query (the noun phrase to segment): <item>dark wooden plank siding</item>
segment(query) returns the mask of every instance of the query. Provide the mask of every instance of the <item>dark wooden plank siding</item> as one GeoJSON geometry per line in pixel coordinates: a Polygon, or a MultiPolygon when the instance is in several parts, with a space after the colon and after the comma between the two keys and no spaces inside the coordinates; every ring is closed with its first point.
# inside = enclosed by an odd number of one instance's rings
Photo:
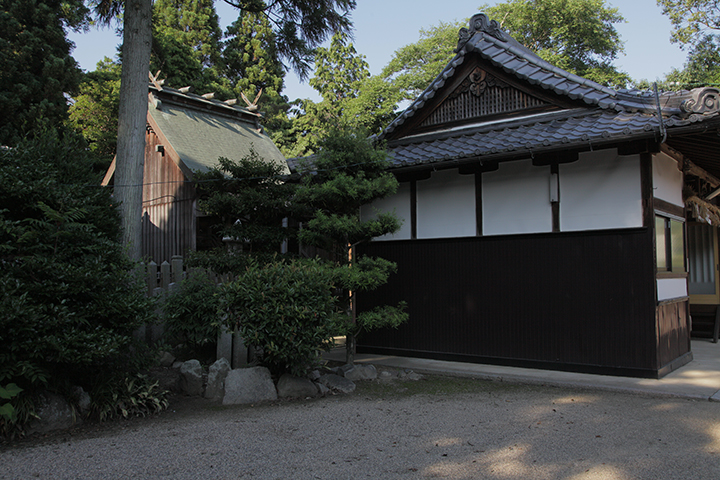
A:
{"type": "Polygon", "coordinates": [[[387,286],[359,298],[360,310],[404,300],[409,302],[410,321],[398,329],[365,334],[359,340],[359,350],[532,366],[550,366],[563,369],[649,376],[657,369],[654,276],[651,233],[647,228],[618,231],[479,237],[456,239],[376,242],[362,247],[363,252],[398,262],[398,271],[387,286]]]}
{"type": "Polygon", "coordinates": [[[672,302],[664,302],[659,305],[657,309],[656,315],[658,338],[658,363],[659,367],[663,367],[669,364],[676,359],[690,351],[690,324],[688,312],[689,310],[688,299],[672,302]]]}
{"type": "Polygon", "coordinates": [[[143,198],[143,257],[159,264],[165,261],[170,261],[173,255],[185,255],[195,247],[194,208],[195,191],[191,184],[187,183],[182,171],[168,155],[155,151],[160,142],[158,137],[150,130],[146,137],[143,198]]]}

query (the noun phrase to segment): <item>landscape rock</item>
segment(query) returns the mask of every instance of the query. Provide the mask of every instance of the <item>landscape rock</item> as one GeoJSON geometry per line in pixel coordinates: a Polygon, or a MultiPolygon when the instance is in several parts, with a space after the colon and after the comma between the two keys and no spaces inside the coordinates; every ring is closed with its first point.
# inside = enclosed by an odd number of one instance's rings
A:
{"type": "Polygon", "coordinates": [[[288,397],[297,398],[314,397],[318,395],[318,390],[314,383],[309,378],[297,377],[289,374],[285,374],[280,377],[277,386],[277,393],[279,397],[288,397]]]}
{"type": "Polygon", "coordinates": [[[75,419],[71,405],[61,396],[57,394],[49,392],[44,392],[39,395],[39,401],[36,407],[36,413],[39,418],[32,421],[26,430],[27,434],[41,433],[39,434],[47,433],[54,430],[67,429],[74,425],[75,419]]]}
{"type": "Polygon", "coordinates": [[[320,377],[319,382],[320,383],[330,389],[331,391],[341,393],[347,394],[351,393],[356,389],[356,385],[351,381],[339,375],[333,374],[327,374],[320,377]]]}
{"type": "Polygon", "coordinates": [[[317,381],[320,377],[320,373],[319,370],[315,369],[316,370],[312,370],[308,375],[308,378],[313,381],[317,381]]]}
{"type": "Polygon", "coordinates": [[[379,378],[382,380],[389,380],[395,377],[396,376],[392,373],[388,371],[382,371],[381,373],[380,371],[379,378]]]}
{"type": "Polygon", "coordinates": [[[404,380],[410,380],[415,381],[423,379],[424,377],[423,375],[416,373],[411,370],[405,370],[405,371],[398,373],[398,377],[404,380]]]}
{"type": "Polygon", "coordinates": [[[223,398],[223,405],[240,404],[252,403],[267,400],[277,400],[277,392],[268,369],[264,367],[246,368],[234,369],[229,372],[225,380],[225,394],[223,398]]]}
{"type": "Polygon", "coordinates": [[[353,367],[345,371],[344,376],[347,379],[352,381],[365,380],[372,380],[377,378],[378,376],[376,368],[374,365],[354,365],[353,367]]]}
{"type": "Polygon", "coordinates": [[[230,362],[225,358],[220,358],[209,367],[207,380],[207,384],[204,395],[205,398],[213,400],[220,400],[223,398],[225,390],[225,381],[228,374],[231,369],[230,362]]]}
{"type": "Polygon", "coordinates": [[[79,386],[72,387],[72,393],[73,399],[77,405],[80,413],[84,413],[89,410],[91,403],[91,397],[83,388],[79,386]]]}
{"type": "Polygon", "coordinates": [[[330,389],[324,385],[320,383],[316,383],[313,385],[315,385],[320,396],[324,397],[330,393],[330,389]]]}
{"type": "Polygon", "coordinates": [[[198,396],[202,394],[203,387],[202,366],[198,360],[188,360],[181,365],[180,370],[180,388],[183,393],[190,396],[198,396]]]}
{"type": "Polygon", "coordinates": [[[337,367],[337,371],[336,372],[338,375],[345,376],[346,372],[347,372],[355,368],[355,365],[350,364],[346,364],[339,367],[337,367]]]}
{"type": "Polygon", "coordinates": [[[175,357],[170,353],[166,351],[164,351],[160,353],[159,358],[159,365],[163,367],[171,367],[175,361],[175,357]]]}

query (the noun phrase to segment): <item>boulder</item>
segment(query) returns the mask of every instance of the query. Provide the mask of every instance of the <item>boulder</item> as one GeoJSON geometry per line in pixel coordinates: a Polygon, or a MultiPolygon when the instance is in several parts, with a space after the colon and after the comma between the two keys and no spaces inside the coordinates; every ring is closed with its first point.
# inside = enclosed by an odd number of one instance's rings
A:
{"type": "Polygon", "coordinates": [[[190,396],[197,396],[202,394],[203,387],[202,366],[198,360],[188,360],[181,365],[180,370],[180,388],[183,393],[190,396]]]}
{"type": "Polygon", "coordinates": [[[72,394],[73,400],[78,407],[79,413],[84,413],[88,411],[91,405],[91,397],[82,387],[78,386],[74,386],[72,389],[72,394]]]}
{"type": "Polygon", "coordinates": [[[351,370],[355,368],[355,365],[351,364],[344,364],[343,366],[337,367],[335,373],[339,374],[337,375],[345,376],[346,373],[351,370]]]}
{"type": "Polygon", "coordinates": [[[315,385],[320,396],[324,397],[330,393],[330,389],[324,385],[320,383],[315,383],[315,385]]]}
{"type": "Polygon", "coordinates": [[[355,390],[356,386],[353,382],[341,376],[334,374],[328,374],[320,376],[319,383],[325,386],[332,391],[335,392],[347,394],[351,393],[355,390]]]}
{"type": "Polygon", "coordinates": [[[61,396],[57,394],[49,392],[44,392],[39,395],[39,401],[36,405],[36,414],[39,416],[29,424],[26,430],[27,435],[37,433],[43,434],[55,430],[66,429],[72,427],[75,422],[75,417],[71,405],[61,396]]]}
{"type": "Polygon", "coordinates": [[[377,378],[378,376],[376,368],[374,365],[354,365],[352,368],[345,370],[344,377],[349,380],[353,381],[364,380],[372,380],[377,378]]]}
{"type": "Polygon", "coordinates": [[[412,370],[406,369],[406,370],[399,373],[398,377],[404,380],[408,380],[417,381],[423,379],[424,377],[423,375],[413,372],[412,370]]]}
{"type": "Polygon", "coordinates": [[[225,389],[225,381],[228,374],[231,369],[229,361],[225,358],[220,358],[209,367],[207,380],[207,384],[204,395],[205,398],[213,400],[220,400],[223,398],[225,389]]]}
{"type": "Polygon", "coordinates": [[[166,351],[164,351],[159,353],[159,365],[162,367],[171,367],[175,361],[175,357],[170,353],[166,351]]]}
{"type": "Polygon", "coordinates": [[[297,398],[314,397],[318,395],[318,391],[316,386],[310,379],[302,377],[297,377],[289,374],[285,374],[280,377],[277,386],[277,392],[279,397],[288,397],[297,398]]]}
{"type": "Polygon", "coordinates": [[[223,405],[255,403],[260,401],[277,399],[277,392],[268,369],[264,367],[252,367],[248,368],[233,369],[229,372],[225,380],[225,393],[223,399],[223,405]]]}

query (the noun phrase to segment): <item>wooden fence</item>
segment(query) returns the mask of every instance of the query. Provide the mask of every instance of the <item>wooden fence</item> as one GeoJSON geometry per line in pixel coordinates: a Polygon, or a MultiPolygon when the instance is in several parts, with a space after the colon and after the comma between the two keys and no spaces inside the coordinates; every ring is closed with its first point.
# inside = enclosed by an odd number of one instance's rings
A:
{"type": "MultiPolygon", "coordinates": [[[[204,269],[192,269],[188,270],[184,264],[182,256],[173,256],[170,262],[165,261],[159,265],[152,261],[146,264],[141,264],[141,274],[147,288],[146,292],[148,296],[157,296],[166,294],[179,287],[182,281],[190,275],[201,274],[206,275],[218,285],[233,280],[230,274],[219,275],[204,269]]],[[[238,332],[224,332],[219,336],[217,344],[217,359],[226,358],[233,369],[247,365],[248,359],[248,350],[238,332]]],[[[150,344],[157,342],[162,336],[164,332],[164,325],[162,321],[157,324],[141,326],[135,333],[136,338],[143,340],[150,344]]]]}
{"type": "Polygon", "coordinates": [[[146,264],[141,262],[141,274],[146,286],[146,292],[148,296],[157,296],[171,291],[175,288],[179,287],[180,283],[190,275],[202,272],[217,284],[222,284],[232,279],[229,274],[221,275],[202,269],[194,269],[188,270],[184,264],[182,256],[177,255],[172,257],[170,262],[164,261],[159,265],[152,261],[146,264]]]}

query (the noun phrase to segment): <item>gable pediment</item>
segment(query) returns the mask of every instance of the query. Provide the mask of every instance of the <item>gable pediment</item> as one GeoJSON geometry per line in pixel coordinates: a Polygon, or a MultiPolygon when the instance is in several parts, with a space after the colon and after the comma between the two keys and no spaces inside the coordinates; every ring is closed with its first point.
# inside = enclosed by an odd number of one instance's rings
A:
{"type": "Polygon", "coordinates": [[[498,115],[512,114],[527,110],[547,109],[554,106],[549,102],[520,89],[479,66],[475,66],[465,77],[430,114],[426,116],[419,126],[423,128],[466,121],[470,121],[498,115]]]}
{"type": "Polygon", "coordinates": [[[587,106],[584,102],[574,100],[508,73],[475,54],[468,54],[458,66],[438,85],[442,75],[434,82],[434,88],[422,95],[426,99],[419,105],[417,100],[410,110],[412,114],[400,122],[396,121],[394,127],[387,131],[385,138],[390,141],[398,140],[408,135],[426,133],[483,122],[490,122],[539,113],[545,113],[557,110],[587,106]]]}

